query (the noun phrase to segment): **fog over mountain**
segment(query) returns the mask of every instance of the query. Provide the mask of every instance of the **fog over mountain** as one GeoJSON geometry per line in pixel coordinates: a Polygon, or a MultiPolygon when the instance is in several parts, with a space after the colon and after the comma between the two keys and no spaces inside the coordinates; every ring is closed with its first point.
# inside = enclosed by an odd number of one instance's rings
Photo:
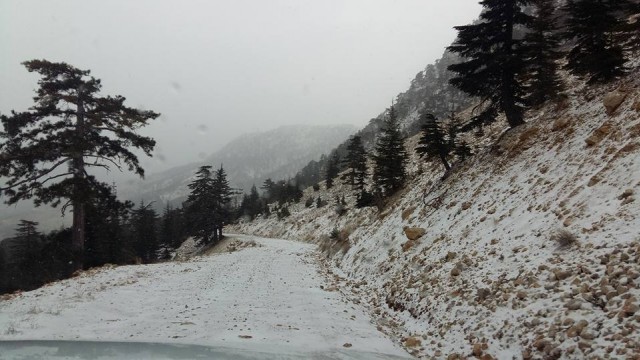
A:
{"type": "Polygon", "coordinates": [[[227,173],[232,187],[248,192],[252,185],[259,187],[266,178],[285,179],[293,176],[310,160],[319,158],[322,154],[327,153],[356,131],[356,127],[348,125],[308,126],[302,125],[291,125],[264,132],[258,132],[242,135],[201,161],[173,168],[161,173],[152,175],[144,180],[129,182],[119,188],[120,196],[136,201],[143,200],[147,202],[153,201],[178,203],[184,200],[189,191],[187,185],[191,182],[198,167],[204,165],[210,165],[217,169],[222,165],[227,173]]]}

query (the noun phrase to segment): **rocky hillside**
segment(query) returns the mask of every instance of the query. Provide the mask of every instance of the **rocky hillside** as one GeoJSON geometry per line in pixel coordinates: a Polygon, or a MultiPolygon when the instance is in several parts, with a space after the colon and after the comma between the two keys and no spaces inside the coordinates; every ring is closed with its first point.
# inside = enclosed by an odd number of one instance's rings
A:
{"type": "MultiPolygon", "coordinates": [[[[412,158],[409,184],[380,212],[373,208],[359,209],[354,208],[355,195],[344,185],[316,192],[307,188],[304,196],[329,200],[329,206],[305,208],[304,201],[288,207],[292,215],[281,222],[272,217],[236,226],[238,232],[318,242],[327,256],[327,267],[334,273],[335,287],[366,304],[376,316],[379,328],[393,336],[413,354],[427,358],[561,358],[637,358],[640,350],[640,187],[640,73],[637,60],[629,67],[634,69],[625,79],[606,86],[590,86],[568,77],[568,101],[528,112],[527,124],[502,134],[503,123],[485,131],[485,137],[478,140],[479,153],[455,167],[453,173],[443,181],[441,164],[412,158]],[[334,198],[345,195],[349,210],[342,216],[337,215],[334,198]]],[[[407,140],[407,149],[415,147],[416,137],[407,140]]]]}

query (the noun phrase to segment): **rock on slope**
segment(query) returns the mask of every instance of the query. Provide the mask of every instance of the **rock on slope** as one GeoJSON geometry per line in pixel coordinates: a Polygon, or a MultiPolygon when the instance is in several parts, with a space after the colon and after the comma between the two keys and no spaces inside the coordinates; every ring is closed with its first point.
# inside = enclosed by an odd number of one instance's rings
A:
{"type": "MultiPolygon", "coordinates": [[[[346,193],[350,210],[340,218],[332,205],[318,209],[298,204],[289,207],[292,215],[281,223],[270,217],[238,226],[238,231],[318,242],[326,253],[336,280],[355,298],[368,304],[382,328],[396,337],[415,355],[427,357],[461,358],[471,356],[482,358],[634,358],[640,354],[640,277],[640,73],[637,62],[632,73],[620,82],[603,87],[589,87],[570,79],[568,101],[560,106],[550,105],[528,114],[528,123],[503,135],[499,141],[457,167],[448,179],[441,181],[442,165],[413,158],[408,185],[380,214],[373,209],[353,209],[354,197],[344,185],[325,191],[306,190],[304,196],[331,200],[346,193]],[[617,88],[627,96],[617,110],[608,114],[602,99],[617,88]],[[577,244],[563,248],[558,246],[556,232],[561,229],[576,237],[577,244]],[[424,236],[410,241],[403,231],[409,227],[414,238],[424,229],[424,236]],[[327,237],[334,227],[341,231],[337,240],[327,237]]],[[[415,147],[415,137],[406,146],[415,147]]]]}

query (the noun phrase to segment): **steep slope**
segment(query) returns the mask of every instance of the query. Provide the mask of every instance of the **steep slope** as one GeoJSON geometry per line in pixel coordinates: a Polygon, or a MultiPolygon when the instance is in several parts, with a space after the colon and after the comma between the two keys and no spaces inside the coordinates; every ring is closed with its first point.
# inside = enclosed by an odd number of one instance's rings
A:
{"type": "MultiPolygon", "coordinates": [[[[426,109],[438,118],[445,118],[453,112],[466,108],[472,103],[472,99],[449,83],[453,75],[447,68],[451,64],[458,62],[460,57],[446,50],[441,58],[430,64],[417,74],[411,82],[408,90],[397,95],[394,103],[403,133],[409,136],[415,135],[420,128],[419,114],[426,109]]],[[[386,115],[385,110],[376,117],[370,120],[367,125],[356,133],[361,138],[366,149],[374,148],[375,141],[386,115]]],[[[312,161],[299,171],[296,177],[301,184],[310,185],[316,182],[318,177],[323,174],[327,164],[325,159],[318,161],[312,161]]],[[[344,141],[332,151],[342,155],[346,153],[348,142],[344,141]]]]}
{"type": "MultiPolygon", "coordinates": [[[[449,178],[441,181],[442,169],[439,163],[423,162],[413,156],[408,186],[380,213],[373,209],[353,209],[354,195],[344,186],[318,192],[307,189],[304,196],[332,200],[345,194],[350,208],[344,216],[338,216],[333,205],[318,209],[298,204],[290,206],[291,216],[281,223],[271,217],[238,226],[237,231],[318,242],[328,255],[328,261],[344,291],[368,304],[381,326],[398,338],[413,354],[429,357],[541,358],[632,357],[640,353],[640,312],[638,308],[640,293],[640,204],[637,199],[640,186],[640,73],[637,60],[629,67],[635,70],[622,81],[603,87],[589,87],[574,79],[569,79],[569,100],[560,106],[550,105],[527,114],[527,124],[501,135],[501,124],[487,130],[482,144],[489,144],[474,157],[457,166],[449,178]],[[627,96],[619,109],[609,116],[603,105],[603,98],[615,94],[627,96]],[[577,245],[559,248],[555,233],[561,228],[577,238],[577,245]],[[328,237],[334,228],[340,230],[336,240],[328,237]]],[[[407,149],[415,148],[416,137],[408,140],[407,149]]]]}
{"type": "Polygon", "coordinates": [[[152,175],[143,181],[137,181],[133,187],[121,188],[121,196],[135,200],[144,199],[148,201],[182,201],[188,193],[187,185],[191,180],[198,166],[207,165],[218,167],[222,164],[227,172],[229,181],[233,187],[248,190],[254,183],[259,187],[266,178],[285,179],[292,176],[309,161],[329,151],[343,141],[356,130],[350,125],[316,126],[295,125],[281,127],[273,130],[243,135],[232,141],[216,152],[200,162],[177,167],[156,175],[152,175]]]}

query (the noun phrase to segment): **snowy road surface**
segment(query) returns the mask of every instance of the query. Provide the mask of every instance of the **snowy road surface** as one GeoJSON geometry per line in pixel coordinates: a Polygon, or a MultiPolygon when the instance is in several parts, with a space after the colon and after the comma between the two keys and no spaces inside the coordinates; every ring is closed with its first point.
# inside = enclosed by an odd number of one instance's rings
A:
{"type": "MultiPolygon", "coordinates": [[[[175,342],[252,349],[281,348],[311,351],[351,350],[403,356],[409,356],[376,329],[363,309],[345,300],[338,292],[325,291],[328,283],[320,271],[313,245],[281,240],[253,238],[262,246],[228,253],[196,258],[190,261],[138,266],[125,266],[102,270],[59,282],[0,302],[0,340],[19,339],[43,339],[175,342]]],[[[238,236],[244,241],[251,238],[238,236]]]]}

